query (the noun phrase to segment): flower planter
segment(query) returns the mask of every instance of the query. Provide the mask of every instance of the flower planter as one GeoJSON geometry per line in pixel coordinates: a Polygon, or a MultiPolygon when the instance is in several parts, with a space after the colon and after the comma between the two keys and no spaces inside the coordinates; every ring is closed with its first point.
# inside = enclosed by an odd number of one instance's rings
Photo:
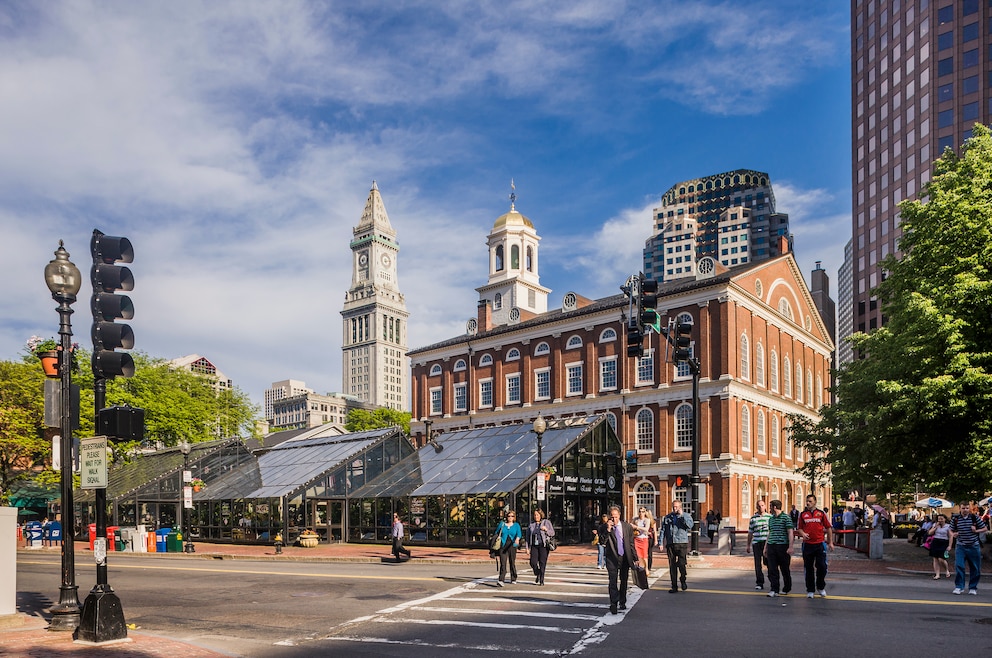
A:
{"type": "Polygon", "coordinates": [[[299,541],[301,547],[308,548],[315,548],[318,546],[319,538],[318,536],[300,536],[299,541]]]}
{"type": "Polygon", "coordinates": [[[59,351],[48,351],[36,353],[41,362],[46,377],[55,378],[59,377],[58,365],[59,351]]]}

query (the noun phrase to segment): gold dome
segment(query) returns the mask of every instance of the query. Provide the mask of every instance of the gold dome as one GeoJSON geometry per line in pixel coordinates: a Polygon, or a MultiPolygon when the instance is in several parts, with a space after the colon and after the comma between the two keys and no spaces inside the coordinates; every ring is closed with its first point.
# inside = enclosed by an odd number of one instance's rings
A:
{"type": "Polygon", "coordinates": [[[493,230],[501,229],[505,227],[514,226],[523,226],[534,229],[534,226],[530,220],[511,207],[510,212],[498,217],[493,226],[493,230]]]}

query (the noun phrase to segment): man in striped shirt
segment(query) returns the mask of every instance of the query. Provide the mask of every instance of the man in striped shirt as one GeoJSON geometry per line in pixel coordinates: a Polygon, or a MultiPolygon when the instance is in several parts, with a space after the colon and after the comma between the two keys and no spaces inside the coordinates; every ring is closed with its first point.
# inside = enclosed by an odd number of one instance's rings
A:
{"type": "Polygon", "coordinates": [[[977,515],[971,512],[971,502],[962,502],[960,508],[960,514],[952,519],[950,526],[950,538],[949,551],[956,542],[955,559],[955,588],[952,594],[961,595],[965,586],[965,570],[967,565],[970,570],[970,577],[968,585],[968,594],[977,596],[977,589],[980,578],[981,554],[980,549],[979,536],[986,533],[988,528],[984,521],[977,515]]]}
{"type": "Polygon", "coordinates": [[[747,552],[753,552],[756,583],[755,590],[763,590],[764,576],[762,563],[764,554],[764,549],[768,533],[768,520],[771,515],[767,513],[765,500],[759,499],[756,504],[757,512],[750,518],[747,542],[747,552]]]}
{"type": "Polygon", "coordinates": [[[782,502],[776,499],[771,501],[771,515],[768,521],[768,534],[765,545],[764,552],[767,562],[770,587],[769,597],[775,597],[780,595],[786,595],[791,591],[792,583],[790,565],[794,535],[794,527],[790,516],[782,512],[782,502]],[[781,573],[781,591],[780,588],[780,571],[781,573]]]}

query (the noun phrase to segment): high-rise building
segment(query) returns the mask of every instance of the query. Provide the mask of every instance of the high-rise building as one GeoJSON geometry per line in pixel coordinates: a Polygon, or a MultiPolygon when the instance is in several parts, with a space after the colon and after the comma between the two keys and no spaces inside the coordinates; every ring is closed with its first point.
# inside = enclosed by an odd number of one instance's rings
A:
{"type": "Polygon", "coordinates": [[[992,37],[988,26],[992,13],[989,3],[976,0],[851,0],[853,212],[852,305],[839,311],[852,314],[853,331],[871,331],[885,322],[873,291],[883,279],[882,259],[896,252],[899,232],[898,204],[905,199],[917,198],[930,177],[931,164],[947,147],[956,150],[969,137],[976,122],[988,123],[992,37]]]}
{"type": "Polygon", "coordinates": [[[302,394],[313,393],[312,389],[306,387],[305,382],[294,380],[283,380],[281,381],[272,383],[271,387],[264,392],[264,419],[271,420],[274,416],[273,405],[276,401],[302,394]]]}
{"type": "Polygon", "coordinates": [[[661,207],[653,209],[654,233],[646,242],[644,252],[644,273],[649,278],[661,281],[695,278],[697,261],[706,256],[727,267],[761,261],[782,254],[780,236],[785,236],[790,250],[792,241],[788,215],[776,212],[774,195],[767,173],[742,169],[677,183],[663,195],[661,207]]]}
{"type": "Polygon", "coordinates": [[[849,240],[845,246],[844,253],[844,260],[838,272],[836,343],[836,366],[838,367],[853,360],[853,350],[848,342],[843,339],[853,334],[853,279],[852,246],[853,242],[849,240]]]}
{"type": "Polygon", "coordinates": [[[354,237],[350,244],[353,255],[353,275],[343,308],[342,371],[342,388],[345,394],[377,406],[400,410],[407,409],[408,372],[407,349],[407,323],[409,315],[398,282],[397,258],[400,247],[374,180],[360,222],[353,230],[354,237]]]}

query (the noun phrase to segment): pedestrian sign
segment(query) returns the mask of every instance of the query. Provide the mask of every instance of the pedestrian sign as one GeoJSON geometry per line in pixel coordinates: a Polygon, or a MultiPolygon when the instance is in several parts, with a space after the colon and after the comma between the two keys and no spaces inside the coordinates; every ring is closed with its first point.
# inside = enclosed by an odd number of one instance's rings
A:
{"type": "Polygon", "coordinates": [[[81,469],[81,489],[99,489],[106,488],[108,479],[107,456],[107,436],[102,436],[93,437],[80,439],[81,469]]]}

